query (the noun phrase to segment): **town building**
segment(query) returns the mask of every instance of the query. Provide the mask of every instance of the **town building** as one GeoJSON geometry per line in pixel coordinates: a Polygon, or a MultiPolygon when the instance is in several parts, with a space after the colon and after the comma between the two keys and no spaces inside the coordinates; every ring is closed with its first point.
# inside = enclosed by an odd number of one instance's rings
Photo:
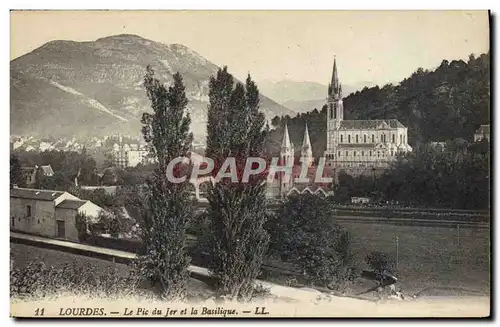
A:
{"type": "Polygon", "coordinates": [[[123,144],[122,137],[120,137],[119,144],[115,143],[113,146],[113,149],[111,153],[113,165],[119,167],[123,168],[130,167],[135,167],[139,164],[145,164],[151,162],[149,152],[146,147],[141,145],[135,144],[123,144]]]}
{"type": "Polygon", "coordinates": [[[481,125],[474,135],[474,142],[479,142],[485,139],[489,142],[490,142],[490,125],[481,125]]]}
{"type": "Polygon", "coordinates": [[[28,187],[31,187],[35,185],[37,181],[38,175],[46,177],[52,177],[54,174],[54,172],[51,166],[52,165],[44,165],[40,166],[36,165],[33,167],[21,167],[21,170],[25,185],[28,187]]]}
{"type": "Polygon", "coordinates": [[[327,148],[324,154],[327,160],[327,165],[333,168],[336,172],[343,171],[349,174],[361,174],[376,170],[381,171],[388,167],[390,163],[396,159],[398,154],[412,151],[412,147],[408,143],[408,129],[396,119],[360,120],[344,120],[344,110],[342,96],[342,87],[338,77],[336,59],[334,63],[331,81],[328,88],[327,104],[327,148]]]}
{"type": "Polygon", "coordinates": [[[78,213],[88,218],[88,223],[96,223],[99,215],[103,209],[91,202],[92,201],[82,200],[75,196],[67,192],[47,190],[14,187],[10,191],[10,230],[22,232],[48,237],[64,239],[71,241],[78,241],[78,231],[76,227],[76,217],[78,213]]]}

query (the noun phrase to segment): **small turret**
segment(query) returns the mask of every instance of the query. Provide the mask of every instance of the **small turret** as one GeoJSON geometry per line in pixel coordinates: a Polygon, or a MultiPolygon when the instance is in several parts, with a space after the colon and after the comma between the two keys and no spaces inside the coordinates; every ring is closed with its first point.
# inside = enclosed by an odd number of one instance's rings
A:
{"type": "Polygon", "coordinates": [[[304,160],[309,168],[313,163],[312,147],[311,144],[307,124],[306,124],[301,152],[301,161],[304,162],[304,160]]]}

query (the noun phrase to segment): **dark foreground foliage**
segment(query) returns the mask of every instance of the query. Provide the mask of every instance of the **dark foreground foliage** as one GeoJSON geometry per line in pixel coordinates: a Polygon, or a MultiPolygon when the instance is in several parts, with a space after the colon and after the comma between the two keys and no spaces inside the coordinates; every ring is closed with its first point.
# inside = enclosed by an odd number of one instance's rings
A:
{"type": "Polygon", "coordinates": [[[279,255],[282,261],[295,264],[303,271],[303,275],[310,283],[318,286],[327,287],[339,290],[345,287],[355,276],[351,246],[350,234],[334,222],[334,212],[330,203],[324,199],[313,195],[293,196],[279,209],[274,218],[266,224],[266,228],[271,235],[270,252],[279,255]]]}
{"type": "Polygon", "coordinates": [[[10,278],[10,297],[19,297],[34,296],[38,298],[55,295],[66,292],[71,292],[71,294],[91,294],[101,296],[109,296],[118,294],[126,296],[138,294],[138,288],[141,282],[141,277],[135,274],[135,270],[130,268],[129,273],[124,274],[117,268],[106,267],[105,269],[91,265],[78,265],[69,263],[56,267],[47,265],[41,260],[35,260],[22,267],[15,264],[11,261],[10,278]]]}

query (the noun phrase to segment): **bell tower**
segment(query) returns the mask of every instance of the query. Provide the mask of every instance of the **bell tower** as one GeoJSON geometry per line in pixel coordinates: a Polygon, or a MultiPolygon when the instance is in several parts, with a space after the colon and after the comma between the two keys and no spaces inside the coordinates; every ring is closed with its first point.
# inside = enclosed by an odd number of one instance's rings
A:
{"type": "Polygon", "coordinates": [[[339,131],[344,114],[342,96],[342,87],[339,81],[336,60],[335,56],[334,58],[332,76],[328,87],[327,102],[326,104],[327,108],[327,147],[325,152],[325,156],[327,160],[327,164],[331,167],[336,165],[338,153],[337,148],[339,145],[339,131]]]}
{"type": "Polygon", "coordinates": [[[327,116],[328,124],[328,129],[338,129],[343,118],[343,110],[342,91],[342,87],[339,81],[336,62],[336,58],[334,58],[334,62],[332,76],[331,81],[328,88],[327,105],[328,111],[328,118],[327,116]]]}

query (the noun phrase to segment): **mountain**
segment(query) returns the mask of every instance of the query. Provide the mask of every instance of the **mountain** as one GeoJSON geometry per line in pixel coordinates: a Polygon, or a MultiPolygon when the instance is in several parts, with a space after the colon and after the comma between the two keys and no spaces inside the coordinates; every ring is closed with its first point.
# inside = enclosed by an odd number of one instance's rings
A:
{"type": "MultiPolygon", "coordinates": [[[[197,141],[203,141],[206,130],[206,119],[209,79],[220,68],[197,53],[181,44],[164,44],[133,35],[118,35],[102,38],[92,42],[51,41],[27,54],[13,60],[10,65],[11,97],[11,134],[60,137],[76,137],[103,136],[118,133],[136,136],[140,134],[142,113],[150,110],[149,102],[142,84],[146,67],[149,63],[155,71],[156,76],[166,83],[171,82],[173,73],[180,72],[183,76],[189,102],[188,109],[192,118],[191,128],[197,141]]],[[[293,114],[292,111],[262,95],[260,108],[269,118],[279,115],[293,114]]]]}
{"type": "MultiPolygon", "coordinates": [[[[267,95],[284,106],[296,112],[306,112],[317,108],[319,111],[325,103],[328,87],[329,86],[315,82],[299,81],[283,80],[278,82],[266,81],[261,81],[259,84],[260,89],[267,95]]],[[[344,97],[352,93],[374,84],[370,82],[361,82],[354,85],[342,85],[344,97]]]]}

